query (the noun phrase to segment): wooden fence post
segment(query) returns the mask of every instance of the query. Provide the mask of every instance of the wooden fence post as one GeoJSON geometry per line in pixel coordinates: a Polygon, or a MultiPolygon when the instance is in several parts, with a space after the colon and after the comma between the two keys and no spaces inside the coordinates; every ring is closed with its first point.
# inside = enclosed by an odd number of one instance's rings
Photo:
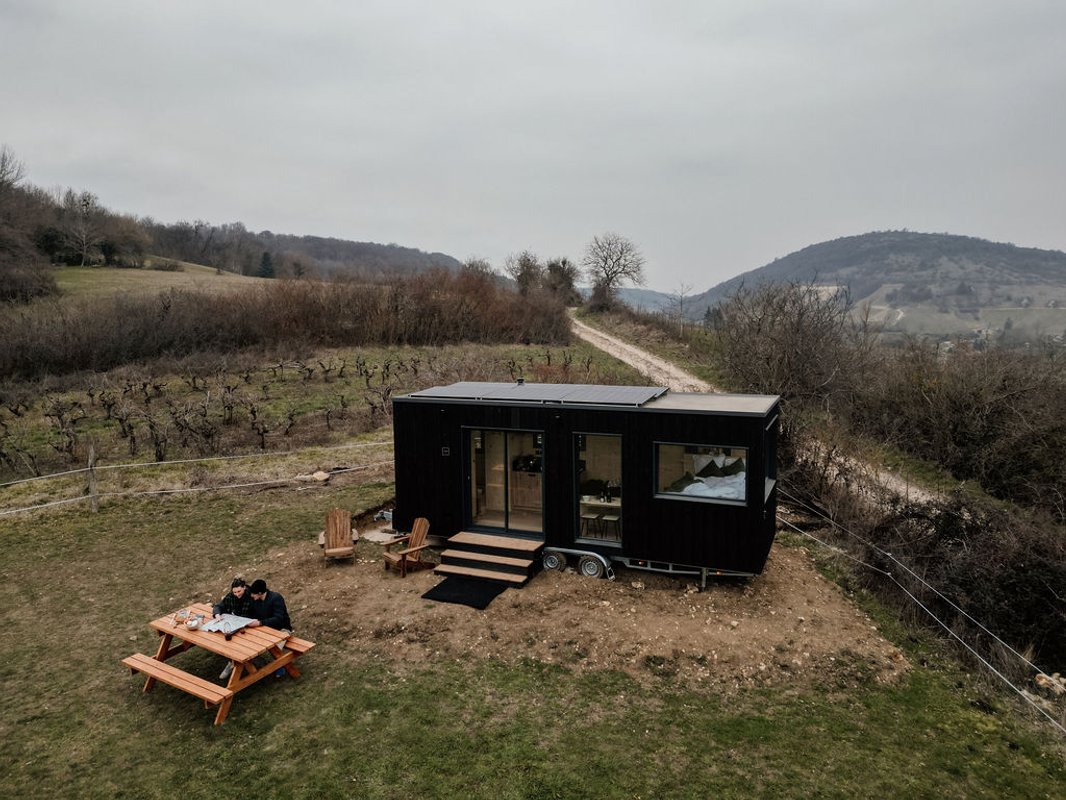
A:
{"type": "Polygon", "coordinates": [[[98,513],[98,501],[97,482],[95,468],[95,463],[96,457],[94,445],[90,444],[88,465],[89,479],[89,489],[91,501],[91,509],[92,513],[98,513]]]}

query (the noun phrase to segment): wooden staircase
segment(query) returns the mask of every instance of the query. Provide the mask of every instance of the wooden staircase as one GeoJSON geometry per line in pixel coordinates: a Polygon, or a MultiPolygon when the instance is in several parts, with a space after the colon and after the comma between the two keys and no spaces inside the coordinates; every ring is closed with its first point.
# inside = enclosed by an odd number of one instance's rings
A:
{"type": "Polygon", "coordinates": [[[524,585],[540,568],[540,558],[543,542],[506,536],[463,531],[449,538],[446,549],[441,553],[441,563],[435,570],[435,574],[450,575],[505,582],[516,588],[524,585]]]}

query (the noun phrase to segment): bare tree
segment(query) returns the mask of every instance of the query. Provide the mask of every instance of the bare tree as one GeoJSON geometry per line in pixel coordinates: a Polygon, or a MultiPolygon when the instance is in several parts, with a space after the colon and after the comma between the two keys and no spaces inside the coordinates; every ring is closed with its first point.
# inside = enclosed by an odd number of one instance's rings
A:
{"type": "Polygon", "coordinates": [[[62,230],[68,249],[79,257],[81,266],[85,266],[97,253],[97,249],[102,239],[102,225],[104,213],[95,194],[87,191],[76,193],[73,189],[69,189],[63,194],[61,211],[62,217],[62,230]]]}
{"type": "Polygon", "coordinates": [[[676,309],[676,314],[679,326],[679,337],[684,338],[685,317],[684,313],[685,301],[694,286],[681,282],[678,287],[677,291],[671,295],[671,305],[672,309],[676,309]]]}
{"type": "Polygon", "coordinates": [[[643,271],[645,260],[636,244],[627,238],[616,233],[609,232],[594,238],[586,248],[582,261],[587,276],[593,285],[602,287],[609,298],[613,297],[617,289],[627,282],[642,286],[645,281],[643,271]]]}
{"type": "Polygon", "coordinates": [[[846,291],[828,291],[811,283],[768,283],[755,288],[743,287],[721,306],[718,329],[722,366],[737,389],[781,395],[789,403],[832,410],[838,404],[844,409],[858,386],[868,379],[868,371],[873,361],[871,346],[876,334],[865,318],[852,318],[850,297],[846,291]]]}
{"type": "Polygon", "coordinates": [[[2,209],[5,201],[11,190],[18,186],[25,176],[24,164],[6,144],[0,146],[0,209],[2,209]]]}

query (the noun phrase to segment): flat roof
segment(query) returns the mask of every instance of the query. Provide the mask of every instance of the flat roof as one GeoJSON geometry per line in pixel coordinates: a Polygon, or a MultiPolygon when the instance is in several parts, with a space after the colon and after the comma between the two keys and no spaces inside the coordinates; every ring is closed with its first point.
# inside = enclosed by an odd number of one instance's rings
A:
{"type": "Polygon", "coordinates": [[[773,395],[716,393],[675,393],[671,392],[647,403],[644,408],[655,411],[698,411],[737,414],[766,415],[779,400],[779,396],[773,395]]]}
{"type": "Polygon", "coordinates": [[[526,403],[582,405],[640,406],[668,391],[665,387],[611,386],[588,384],[553,384],[537,383],[460,382],[445,386],[434,387],[405,396],[409,398],[510,401],[526,403]]]}
{"type": "Polygon", "coordinates": [[[600,406],[636,408],[657,412],[683,411],[743,415],[766,415],[780,399],[774,395],[670,392],[666,387],[646,386],[611,386],[607,385],[479,382],[458,382],[450,385],[433,387],[396,398],[402,400],[552,404],[567,406],[600,406]]]}

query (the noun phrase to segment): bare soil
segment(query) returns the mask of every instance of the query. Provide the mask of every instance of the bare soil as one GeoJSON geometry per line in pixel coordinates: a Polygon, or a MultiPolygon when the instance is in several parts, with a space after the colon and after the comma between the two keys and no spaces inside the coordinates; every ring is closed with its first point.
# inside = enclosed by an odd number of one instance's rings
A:
{"type": "Polygon", "coordinates": [[[589,579],[572,572],[540,572],[523,588],[506,590],[483,611],[421,599],[421,595],[442,579],[426,569],[403,578],[382,568],[381,546],[364,537],[359,543],[355,561],[327,563],[312,541],[270,553],[251,573],[264,576],[286,596],[297,632],[324,645],[343,647],[353,656],[385,659],[401,671],[436,660],[497,659],[507,664],[530,658],[578,671],[620,670],[641,681],[672,679],[684,684],[726,692],[752,686],[849,687],[864,681],[892,683],[909,668],[902,653],[880,635],[871,620],[815,569],[805,548],[775,546],[763,574],[752,579],[710,584],[705,592],[680,577],[620,569],[616,581],[589,579]]]}

